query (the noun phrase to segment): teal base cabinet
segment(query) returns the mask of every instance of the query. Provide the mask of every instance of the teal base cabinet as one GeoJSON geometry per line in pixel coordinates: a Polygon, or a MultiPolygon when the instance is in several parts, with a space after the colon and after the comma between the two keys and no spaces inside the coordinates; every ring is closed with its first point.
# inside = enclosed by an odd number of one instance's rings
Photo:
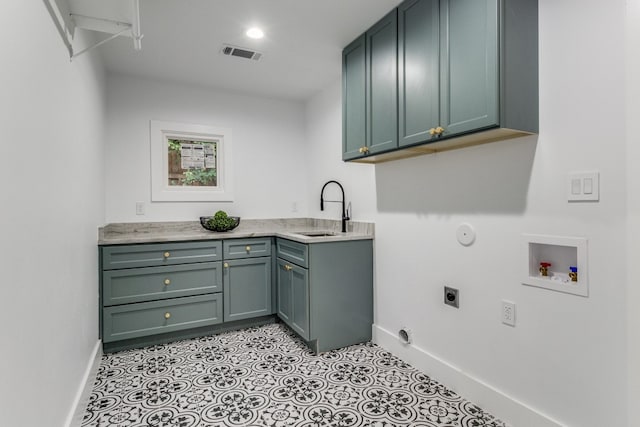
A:
{"type": "Polygon", "coordinates": [[[288,261],[278,258],[277,263],[278,267],[277,292],[278,297],[277,301],[278,307],[277,313],[279,317],[307,342],[310,338],[309,303],[309,288],[308,269],[298,266],[291,265],[288,261]]]}
{"type": "Polygon", "coordinates": [[[261,238],[259,239],[247,239],[227,240],[223,241],[224,255],[224,318],[225,322],[262,316],[272,314],[272,292],[271,288],[272,276],[272,256],[272,238],[261,238]]]}
{"type": "Polygon", "coordinates": [[[272,268],[272,238],[236,239],[201,242],[177,242],[104,246],[100,246],[100,333],[104,351],[114,351],[207,334],[222,330],[248,326],[273,321],[272,268]]]}
{"type": "Polygon", "coordinates": [[[373,252],[371,240],[365,240],[303,244],[278,237],[276,241],[277,259],[277,313],[279,318],[306,341],[314,352],[319,353],[371,340],[373,318],[373,252]]]}
{"type": "Polygon", "coordinates": [[[219,293],[199,296],[176,298],[164,301],[155,301],[140,303],[105,307],[103,311],[104,324],[103,343],[109,343],[121,340],[177,331],[198,327],[214,325],[222,322],[222,301],[219,293]]]}
{"type": "Polygon", "coordinates": [[[224,277],[224,322],[267,315],[272,313],[271,306],[272,299],[271,290],[271,257],[266,257],[235,260],[225,262],[224,277]]]}

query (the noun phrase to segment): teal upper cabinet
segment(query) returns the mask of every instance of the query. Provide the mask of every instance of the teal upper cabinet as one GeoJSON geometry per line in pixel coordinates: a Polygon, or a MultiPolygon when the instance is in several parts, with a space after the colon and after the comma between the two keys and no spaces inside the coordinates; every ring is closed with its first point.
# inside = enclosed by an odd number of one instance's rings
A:
{"type": "Polygon", "coordinates": [[[404,3],[398,7],[398,41],[400,46],[398,64],[399,108],[399,118],[398,129],[400,146],[411,145],[427,141],[436,135],[430,135],[430,129],[436,128],[440,121],[440,80],[439,53],[440,27],[439,0],[412,0],[404,3]]]}
{"type": "MultiPolygon", "coordinates": [[[[355,151],[356,141],[362,140],[353,127],[346,134],[354,143],[351,152],[344,151],[343,159],[371,163],[396,159],[537,133],[538,129],[538,41],[537,0],[406,0],[395,10],[365,33],[366,124],[362,129],[366,143],[359,151],[355,151]],[[395,50],[383,43],[380,34],[392,33],[392,18],[396,15],[397,29],[396,55],[383,53],[395,50]],[[392,76],[395,67],[397,87],[380,76],[392,76]],[[396,131],[396,141],[388,135],[396,131]],[[393,88],[397,96],[393,100],[393,88]]],[[[361,113],[361,104],[344,102],[344,118],[361,113]]],[[[350,84],[358,78],[344,74],[344,95],[351,91],[350,84]]]]}
{"type": "Polygon", "coordinates": [[[343,160],[351,159],[361,156],[362,148],[366,146],[365,93],[366,86],[365,79],[365,36],[364,34],[343,50],[343,160]]]}
{"type": "Polygon", "coordinates": [[[444,130],[436,132],[436,136],[451,136],[477,130],[498,126],[498,4],[496,0],[453,0],[441,2],[440,55],[440,75],[441,79],[440,98],[440,120],[436,127],[444,130]]]}
{"type": "Polygon", "coordinates": [[[397,135],[397,11],[393,10],[369,30],[366,34],[366,127],[366,146],[363,152],[373,154],[397,148],[398,144],[397,135]]]}
{"type": "Polygon", "coordinates": [[[397,11],[393,10],[370,29],[343,50],[343,159],[348,160],[358,158],[366,154],[374,154],[391,150],[398,147],[397,129],[397,11]]]}

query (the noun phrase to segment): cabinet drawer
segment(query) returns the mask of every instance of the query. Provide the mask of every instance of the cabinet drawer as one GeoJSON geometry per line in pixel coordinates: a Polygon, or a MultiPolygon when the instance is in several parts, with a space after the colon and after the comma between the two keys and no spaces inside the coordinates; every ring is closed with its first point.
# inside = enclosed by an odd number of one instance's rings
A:
{"type": "Polygon", "coordinates": [[[103,272],[103,306],[109,306],[119,304],[132,303],[219,292],[222,292],[222,266],[220,261],[206,263],[114,270],[103,272]]]}
{"type": "Polygon", "coordinates": [[[158,266],[217,261],[222,259],[222,241],[207,241],[205,242],[163,243],[117,246],[108,246],[102,247],[102,269],[107,270],[129,268],[158,266]]]}
{"type": "Polygon", "coordinates": [[[107,343],[122,340],[218,324],[222,322],[222,293],[179,298],[169,300],[140,303],[108,307],[104,307],[103,330],[103,342],[107,343]]]}
{"type": "Polygon", "coordinates": [[[277,239],[277,257],[286,260],[302,267],[308,268],[308,245],[284,239],[277,239]]]}
{"type": "Polygon", "coordinates": [[[240,239],[224,240],[224,260],[234,259],[256,257],[263,257],[271,255],[271,238],[262,238],[258,239],[240,239]]]}

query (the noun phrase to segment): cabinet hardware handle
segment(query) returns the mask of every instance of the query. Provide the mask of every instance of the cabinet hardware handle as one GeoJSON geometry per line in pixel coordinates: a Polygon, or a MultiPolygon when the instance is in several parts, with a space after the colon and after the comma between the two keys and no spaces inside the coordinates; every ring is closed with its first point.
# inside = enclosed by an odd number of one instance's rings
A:
{"type": "Polygon", "coordinates": [[[435,130],[435,133],[438,135],[442,135],[440,134],[444,133],[445,129],[442,127],[438,126],[435,130]]]}
{"type": "Polygon", "coordinates": [[[360,147],[359,149],[359,153],[363,154],[362,153],[364,152],[363,148],[365,147],[360,147]]]}
{"type": "Polygon", "coordinates": [[[429,134],[432,136],[434,136],[436,133],[436,129],[434,128],[430,128],[429,130],[429,134]]]}
{"type": "Polygon", "coordinates": [[[251,250],[251,246],[246,246],[245,250],[248,252],[252,251],[251,250]]]}
{"type": "Polygon", "coordinates": [[[163,255],[165,259],[170,257],[170,252],[166,251],[168,252],[163,252],[165,253],[163,255]]]}
{"type": "Polygon", "coordinates": [[[169,319],[171,316],[172,315],[168,312],[167,311],[164,315],[165,319],[169,319]]]}
{"type": "Polygon", "coordinates": [[[223,265],[224,268],[228,268],[229,266],[229,264],[225,262],[223,265]]]}
{"type": "Polygon", "coordinates": [[[284,267],[286,271],[290,271],[293,270],[293,267],[289,265],[285,265],[284,267]]]}
{"type": "Polygon", "coordinates": [[[171,284],[171,280],[167,278],[167,279],[164,280],[164,285],[168,285],[167,286],[171,284]]]}

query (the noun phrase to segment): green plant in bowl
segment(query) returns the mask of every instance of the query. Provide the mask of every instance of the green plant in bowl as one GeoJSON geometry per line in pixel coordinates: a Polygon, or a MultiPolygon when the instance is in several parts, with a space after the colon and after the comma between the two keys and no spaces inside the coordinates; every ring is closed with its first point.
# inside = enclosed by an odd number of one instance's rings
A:
{"type": "Polygon", "coordinates": [[[214,216],[210,217],[201,217],[201,224],[208,230],[221,232],[231,230],[238,226],[240,219],[239,217],[231,217],[224,211],[221,210],[216,212],[214,216]]]}

